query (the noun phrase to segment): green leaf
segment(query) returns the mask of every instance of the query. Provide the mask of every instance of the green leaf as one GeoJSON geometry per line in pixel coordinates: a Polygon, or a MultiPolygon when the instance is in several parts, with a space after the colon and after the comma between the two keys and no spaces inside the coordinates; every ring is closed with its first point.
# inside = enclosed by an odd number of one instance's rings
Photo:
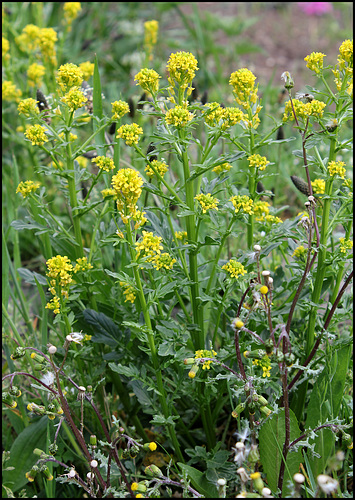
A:
{"type": "Polygon", "coordinates": [[[16,469],[9,471],[3,471],[3,482],[9,486],[15,492],[26,485],[28,481],[25,476],[26,472],[30,471],[32,466],[38,459],[38,457],[32,453],[35,448],[45,449],[46,445],[47,433],[46,433],[48,417],[44,415],[41,419],[31,424],[27,427],[17,436],[10,450],[10,459],[7,466],[14,466],[16,469]]]}
{"type": "MultiPolygon", "coordinates": [[[[100,121],[103,117],[103,112],[102,97],[100,75],[99,73],[97,56],[95,53],[93,81],[93,116],[97,118],[100,121]]],[[[98,155],[105,155],[104,149],[102,145],[105,144],[105,131],[103,128],[95,137],[95,142],[96,148],[98,155]]],[[[93,120],[93,124],[94,132],[99,128],[99,122],[93,120]]]]}
{"type": "Polygon", "coordinates": [[[203,473],[193,467],[187,465],[179,462],[177,464],[180,468],[180,469],[186,473],[191,481],[191,483],[196,490],[207,498],[219,498],[218,492],[216,487],[208,481],[206,477],[206,473],[203,473]]]}
{"type": "Polygon", "coordinates": [[[92,340],[93,342],[106,344],[113,347],[116,347],[122,338],[122,332],[117,326],[109,317],[102,313],[99,313],[94,310],[90,309],[85,309],[83,313],[85,321],[90,324],[94,333],[92,340]]]}
{"type": "MultiPolygon", "coordinates": [[[[264,471],[267,476],[268,484],[271,490],[276,493],[280,468],[282,457],[282,453],[285,437],[285,413],[284,409],[280,409],[279,413],[272,416],[262,425],[259,436],[259,446],[261,461],[264,471]]],[[[282,493],[283,498],[289,493],[287,486],[288,479],[292,481],[293,475],[299,471],[299,465],[303,460],[300,448],[297,452],[289,452],[287,456],[282,493]]],[[[300,432],[295,414],[290,409],[290,442],[296,439],[300,436],[300,432]]]]}
{"type": "Polygon", "coordinates": [[[25,282],[33,285],[37,285],[36,280],[41,285],[48,285],[48,283],[45,277],[36,272],[33,272],[28,269],[24,268],[18,268],[17,271],[21,278],[25,282]]]}
{"type": "MultiPolygon", "coordinates": [[[[347,375],[351,350],[351,346],[349,345],[333,352],[331,358],[328,358],[323,370],[318,376],[312,390],[310,397],[310,401],[307,408],[307,417],[305,427],[314,429],[319,425],[335,418],[339,415],[340,407],[344,393],[345,381],[347,375]]],[[[335,436],[329,429],[324,428],[318,432],[318,436],[314,441],[310,439],[310,444],[315,443],[314,451],[320,455],[320,459],[309,456],[309,460],[314,476],[324,473],[328,459],[334,450],[335,436]]]]}
{"type": "Polygon", "coordinates": [[[112,371],[128,377],[129,378],[134,378],[139,376],[139,372],[138,368],[131,364],[129,365],[131,366],[124,366],[120,364],[116,363],[108,363],[109,367],[112,371]]]}

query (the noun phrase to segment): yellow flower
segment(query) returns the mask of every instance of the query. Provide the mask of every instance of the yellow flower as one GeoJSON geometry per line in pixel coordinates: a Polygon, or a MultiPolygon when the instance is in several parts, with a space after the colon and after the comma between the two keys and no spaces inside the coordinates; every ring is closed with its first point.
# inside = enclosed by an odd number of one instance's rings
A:
{"type": "Polygon", "coordinates": [[[194,114],[189,112],[185,107],[181,106],[175,106],[175,107],[171,109],[166,113],[165,118],[166,123],[173,125],[178,128],[184,127],[185,126],[193,119],[194,115],[194,114]]]}
{"type": "Polygon", "coordinates": [[[322,179],[316,179],[313,181],[311,181],[312,189],[314,194],[324,194],[325,190],[325,181],[322,179]]]}
{"type": "MultiPolygon", "coordinates": [[[[78,136],[70,132],[69,137],[69,142],[72,142],[76,140],[78,136]]],[[[64,140],[63,141],[65,140],[65,134],[66,133],[62,132],[57,135],[64,140]]]]}
{"type": "Polygon", "coordinates": [[[125,302],[129,301],[132,303],[134,303],[136,296],[134,288],[129,284],[121,281],[120,283],[119,283],[121,287],[125,288],[124,292],[123,292],[126,298],[125,297],[125,302]]]}
{"type": "Polygon", "coordinates": [[[232,165],[227,162],[225,162],[219,165],[218,165],[211,170],[219,175],[220,175],[228,171],[232,168],[232,165]]]}
{"type": "MultiPolygon", "coordinates": [[[[212,358],[216,356],[218,354],[213,350],[197,350],[195,353],[195,360],[197,360],[203,358],[212,358]]],[[[209,371],[210,367],[211,363],[212,365],[213,360],[207,360],[203,362],[202,368],[203,370],[208,369],[209,371]]]]}
{"type": "Polygon", "coordinates": [[[22,100],[18,105],[18,110],[19,114],[24,114],[25,116],[36,115],[34,114],[39,114],[39,111],[36,100],[31,98],[29,98],[22,100]]]}
{"type": "Polygon", "coordinates": [[[340,58],[344,61],[352,65],[353,61],[353,41],[348,39],[343,42],[339,48],[339,50],[340,58]]]}
{"type": "Polygon", "coordinates": [[[218,206],[217,206],[219,201],[218,199],[213,197],[210,193],[204,194],[202,193],[194,197],[200,204],[202,208],[202,212],[205,213],[210,209],[214,209],[218,210],[218,206]]]}
{"type": "Polygon", "coordinates": [[[237,279],[241,274],[242,276],[247,273],[247,272],[242,264],[232,259],[230,261],[223,266],[222,265],[222,269],[229,273],[231,276],[237,279]]]}
{"type": "Polygon", "coordinates": [[[288,120],[292,121],[293,119],[294,121],[294,115],[293,110],[294,109],[297,118],[304,118],[306,115],[306,104],[301,101],[297,99],[293,99],[291,105],[291,101],[287,101],[285,104],[285,111],[283,117],[283,121],[285,122],[288,120]],[[293,109],[292,108],[292,103],[293,105],[293,109]]]}
{"type": "Polygon", "coordinates": [[[84,257],[76,259],[76,265],[74,269],[74,273],[76,273],[80,271],[85,271],[93,268],[93,266],[87,261],[87,257],[84,257]]]}
{"type": "Polygon", "coordinates": [[[233,93],[238,104],[242,105],[244,108],[248,108],[250,103],[255,103],[257,99],[257,88],[255,88],[255,83],[256,77],[251,71],[246,68],[243,68],[231,74],[230,78],[229,83],[233,88],[233,93]]]}
{"type": "Polygon", "coordinates": [[[153,259],[151,261],[156,269],[159,270],[162,268],[164,268],[168,270],[172,269],[173,265],[176,261],[177,260],[173,258],[167,253],[160,253],[162,254],[155,255],[153,259]]]}
{"type": "Polygon", "coordinates": [[[12,101],[19,102],[22,95],[22,91],[19,89],[17,89],[14,83],[10,81],[4,80],[2,83],[2,99],[6,101],[12,101]]]}
{"type": "Polygon", "coordinates": [[[263,157],[258,154],[255,154],[248,157],[249,165],[249,167],[255,167],[259,169],[261,171],[265,170],[267,165],[270,163],[264,155],[263,157]]]}
{"type": "MultiPolygon", "coordinates": [[[[117,206],[120,211],[125,207],[130,214],[134,214],[136,210],[136,204],[141,194],[142,190],[143,180],[137,171],[129,168],[125,169],[120,169],[112,178],[111,183],[117,197],[117,206]]],[[[123,214],[127,216],[127,213],[123,214]]]]}
{"type": "Polygon", "coordinates": [[[104,198],[109,197],[107,196],[112,196],[116,195],[116,191],[115,190],[111,188],[108,188],[103,190],[102,189],[101,193],[104,198]]]}
{"type": "Polygon", "coordinates": [[[57,256],[47,260],[46,264],[48,269],[46,275],[53,280],[59,280],[60,286],[65,287],[69,285],[72,281],[72,277],[71,273],[73,272],[73,267],[71,263],[70,264],[70,259],[66,256],[57,255],[57,256]]]}
{"type": "Polygon", "coordinates": [[[4,37],[2,37],[2,57],[4,61],[8,61],[10,59],[9,48],[10,50],[10,45],[8,40],[4,37]]]}
{"type": "Polygon", "coordinates": [[[269,216],[269,203],[264,201],[258,201],[254,203],[254,212],[256,216],[256,220],[259,221],[263,221],[268,214],[269,216]]]}
{"type": "Polygon", "coordinates": [[[204,117],[205,121],[208,125],[213,126],[218,125],[218,124],[222,117],[223,113],[223,109],[220,105],[220,104],[216,102],[211,102],[213,103],[207,103],[204,105],[207,109],[208,110],[204,113],[204,117]]]}
{"type": "Polygon", "coordinates": [[[27,52],[31,52],[35,50],[38,46],[40,33],[41,29],[37,26],[32,24],[28,24],[22,29],[22,34],[15,38],[15,41],[22,51],[27,52]]]}
{"type": "Polygon", "coordinates": [[[158,21],[154,20],[150,20],[152,21],[146,21],[144,24],[144,43],[148,48],[152,48],[157,42],[157,37],[158,33],[159,25],[158,21]]]}
{"type": "Polygon", "coordinates": [[[236,124],[242,120],[243,120],[244,116],[244,114],[241,110],[237,108],[228,107],[226,108],[222,108],[222,124],[221,126],[222,130],[225,130],[236,124]]]}
{"type": "Polygon", "coordinates": [[[145,167],[145,171],[146,171],[148,176],[152,178],[155,174],[153,167],[162,177],[163,177],[167,170],[168,170],[168,166],[165,162],[156,160],[152,160],[154,161],[151,161],[152,169],[149,164],[145,167]]]}
{"type": "Polygon", "coordinates": [[[187,231],[175,231],[175,235],[176,239],[183,240],[187,238],[187,231]]]}
{"type": "Polygon", "coordinates": [[[94,163],[96,163],[99,168],[107,172],[114,169],[115,167],[113,159],[105,157],[106,156],[99,156],[92,159],[93,164],[94,163]]]}
{"type": "Polygon", "coordinates": [[[143,237],[135,244],[136,246],[137,257],[139,257],[141,253],[145,256],[148,256],[148,262],[152,261],[156,255],[160,255],[161,251],[164,248],[161,244],[162,238],[158,236],[154,236],[153,232],[143,231],[142,234],[143,237]]]}
{"type": "Polygon", "coordinates": [[[72,30],[71,29],[71,25],[73,21],[78,15],[81,9],[81,3],[79,2],[65,2],[63,7],[64,13],[64,18],[68,25],[68,31],[72,30]]]}
{"type": "Polygon", "coordinates": [[[82,83],[83,79],[83,73],[81,69],[76,65],[71,63],[67,63],[59,67],[56,79],[57,83],[63,92],[65,92],[69,89],[73,87],[80,87],[82,83]]]}
{"type": "Polygon", "coordinates": [[[28,83],[30,87],[40,87],[42,83],[42,78],[45,74],[45,70],[44,66],[36,63],[34,63],[29,66],[27,71],[28,83]]]}
{"type": "Polygon", "coordinates": [[[159,89],[159,79],[161,76],[154,70],[145,68],[135,75],[134,79],[141,88],[149,94],[156,94],[159,89]]]}
{"type": "Polygon", "coordinates": [[[332,177],[336,175],[337,175],[343,179],[345,179],[346,169],[344,168],[345,164],[344,162],[340,161],[331,161],[328,165],[328,169],[329,173],[332,177]]]}
{"type": "Polygon", "coordinates": [[[37,145],[42,146],[46,141],[47,143],[48,139],[45,133],[47,129],[43,126],[38,124],[36,125],[31,126],[25,131],[24,135],[32,142],[32,145],[37,145]]]}
{"type": "Polygon", "coordinates": [[[55,44],[57,40],[57,34],[54,29],[50,28],[41,28],[39,34],[39,39],[38,43],[44,58],[52,63],[52,65],[56,66],[56,61],[55,44]]]}
{"type": "Polygon", "coordinates": [[[347,253],[347,250],[351,250],[353,247],[353,241],[348,239],[347,241],[344,237],[340,237],[342,238],[339,238],[340,244],[340,251],[343,253],[347,253]]]}
{"type": "Polygon", "coordinates": [[[323,68],[323,58],[327,56],[326,55],[322,53],[318,52],[312,52],[312,53],[304,58],[304,59],[307,63],[307,67],[311,70],[316,72],[316,74],[319,74],[323,68]]]}
{"type": "Polygon", "coordinates": [[[129,105],[125,101],[119,100],[120,101],[115,101],[111,103],[112,105],[112,119],[115,120],[119,120],[126,114],[130,112],[129,105]]]}
{"type": "Polygon", "coordinates": [[[83,78],[83,80],[88,81],[93,74],[94,72],[94,63],[89,63],[91,62],[87,61],[79,64],[79,68],[82,72],[83,78]]]}
{"type": "Polygon", "coordinates": [[[303,246],[304,245],[299,245],[294,251],[292,255],[292,257],[296,258],[297,259],[302,259],[305,255],[306,257],[308,249],[303,246]]]}
{"type": "Polygon", "coordinates": [[[85,96],[83,92],[77,87],[72,87],[61,99],[61,101],[68,105],[70,111],[74,111],[82,107],[88,100],[85,96]]]}
{"type": "Polygon", "coordinates": [[[139,136],[143,134],[143,129],[135,123],[131,123],[133,124],[127,124],[123,125],[118,129],[116,137],[124,139],[126,144],[130,146],[134,145],[132,144],[137,144],[139,140],[139,136]]]}
{"type": "Polygon", "coordinates": [[[312,101],[305,104],[304,107],[304,111],[305,115],[311,116],[322,117],[324,109],[327,105],[323,102],[313,99],[312,101]]]}
{"type": "Polygon", "coordinates": [[[191,53],[187,52],[179,52],[175,53],[172,53],[167,63],[167,68],[169,72],[168,80],[171,86],[175,88],[175,82],[183,88],[187,88],[194,78],[195,77],[195,73],[198,69],[197,65],[198,63],[195,57],[191,53]]]}
{"type": "Polygon", "coordinates": [[[37,189],[42,185],[38,182],[34,182],[30,180],[28,181],[24,181],[20,182],[16,190],[16,193],[19,193],[25,198],[31,193],[37,189]]]}

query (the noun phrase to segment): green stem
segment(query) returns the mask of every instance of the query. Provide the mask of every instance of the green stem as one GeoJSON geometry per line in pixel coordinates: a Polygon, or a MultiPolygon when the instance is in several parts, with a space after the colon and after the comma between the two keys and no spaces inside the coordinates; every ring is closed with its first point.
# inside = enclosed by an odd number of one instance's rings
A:
{"type": "MultiPolygon", "coordinates": [[[[326,269],[325,263],[327,252],[327,240],[329,216],[331,203],[330,197],[332,190],[333,179],[331,176],[326,182],[325,193],[325,197],[323,210],[321,234],[317,265],[317,269],[312,298],[312,302],[318,304],[320,297],[326,269]]],[[[315,339],[315,326],[318,307],[314,306],[311,310],[310,315],[309,324],[306,341],[306,355],[309,354],[313,346],[315,339]]],[[[331,153],[329,156],[329,162],[333,156],[331,153]]],[[[335,140],[334,142],[332,150],[335,146],[335,140]]]]}
{"type": "MultiPolygon", "coordinates": [[[[138,268],[138,266],[133,266],[133,271],[135,280],[138,290],[138,294],[139,300],[147,328],[147,337],[154,369],[156,377],[159,394],[159,398],[164,416],[167,420],[169,417],[169,410],[167,402],[167,398],[162,378],[162,373],[160,368],[160,364],[155,344],[153,331],[150,317],[138,268]]],[[[176,435],[173,425],[169,424],[167,426],[178,459],[184,463],[184,459],[176,435]]],[[[126,224],[126,226],[128,243],[132,262],[136,264],[136,255],[134,251],[134,246],[130,223],[126,224]]]]}
{"type": "MultiPolygon", "coordinates": [[[[345,263],[345,259],[339,264],[339,268],[336,281],[336,284],[331,297],[330,300],[330,304],[334,305],[333,304],[338,294],[339,290],[342,280],[344,272],[345,263]]],[[[345,240],[349,240],[351,232],[352,224],[352,223],[351,219],[348,223],[346,230],[345,239],[345,240]]]]}

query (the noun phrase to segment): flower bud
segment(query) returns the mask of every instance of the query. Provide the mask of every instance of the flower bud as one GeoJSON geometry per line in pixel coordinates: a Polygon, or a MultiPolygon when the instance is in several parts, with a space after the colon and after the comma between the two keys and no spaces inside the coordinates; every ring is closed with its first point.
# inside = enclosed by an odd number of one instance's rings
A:
{"type": "Polygon", "coordinates": [[[48,467],[49,466],[46,466],[40,471],[43,472],[46,477],[48,481],[52,481],[53,480],[53,476],[50,471],[48,467]]]}
{"type": "Polygon", "coordinates": [[[232,412],[232,417],[237,419],[239,417],[240,413],[242,413],[245,408],[245,403],[239,403],[236,407],[232,412]]]}
{"type": "Polygon", "coordinates": [[[266,406],[262,406],[261,408],[260,406],[260,411],[263,415],[265,418],[269,416],[272,412],[272,410],[271,410],[266,406]]]}
{"type": "Polygon", "coordinates": [[[261,475],[259,472],[255,472],[251,474],[250,473],[250,477],[253,481],[253,484],[256,490],[260,493],[264,486],[263,480],[261,479],[261,475]]]}
{"type": "MultiPolygon", "coordinates": [[[[255,464],[260,460],[260,456],[257,445],[251,445],[251,448],[248,456],[248,460],[251,464],[255,464]]],[[[253,479],[252,476],[251,479],[253,479]]]]}
{"type": "Polygon", "coordinates": [[[145,474],[150,477],[155,477],[159,478],[163,476],[163,473],[160,468],[153,464],[151,464],[144,469],[145,474]]]}
{"type": "Polygon", "coordinates": [[[32,352],[30,356],[33,359],[37,362],[39,363],[43,363],[45,360],[45,358],[37,353],[38,352],[32,352]]]}
{"type": "Polygon", "coordinates": [[[53,456],[57,453],[58,449],[58,446],[54,443],[53,443],[49,445],[49,453],[53,456]]]}
{"type": "Polygon", "coordinates": [[[184,364],[187,365],[193,365],[195,362],[195,358],[185,358],[184,360],[184,364]]]}
{"type": "Polygon", "coordinates": [[[239,319],[241,318],[234,318],[231,323],[232,328],[235,328],[233,329],[238,330],[244,326],[244,323],[239,319]]]}
{"type": "Polygon", "coordinates": [[[14,350],[16,351],[12,354],[11,354],[10,358],[13,360],[20,358],[24,356],[26,351],[25,348],[21,347],[18,347],[14,350]]]}
{"type": "Polygon", "coordinates": [[[139,447],[135,446],[131,446],[133,447],[129,448],[129,454],[130,458],[134,458],[138,455],[139,451],[139,447]]]}
{"type": "Polygon", "coordinates": [[[258,401],[261,406],[267,406],[268,402],[263,396],[259,395],[256,397],[258,397],[258,401]]]}
{"type": "Polygon", "coordinates": [[[199,369],[199,365],[195,364],[196,365],[193,365],[188,374],[189,378],[191,378],[191,379],[195,377],[199,369]]]}
{"type": "Polygon", "coordinates": [[[91,446],[97,446],[97,440],[96,435],[90,435],[90,441],[89,441],[91,446]]]}
{"type": "Polygon", "coordinates": [[[3,392],[2,395],[2,402],[7,405],[11,408],[15,408],[17,407],[17,403],[13,398],[8,392],[3,392]]]}
{"type": "Polygon", "coordinates": [[[267,286],[263,285],[264,286],[261,286],[259,290],[261,294],[265,295],[267,294],[269,290],[267,286]]]}
{"type": "Polygon", "coordinates": [[[137,482],[133,482],[131,486],[132,491],[135,491],[143,493],[147,491],[146,481],[142,481],[138,483],[137,482]]]}

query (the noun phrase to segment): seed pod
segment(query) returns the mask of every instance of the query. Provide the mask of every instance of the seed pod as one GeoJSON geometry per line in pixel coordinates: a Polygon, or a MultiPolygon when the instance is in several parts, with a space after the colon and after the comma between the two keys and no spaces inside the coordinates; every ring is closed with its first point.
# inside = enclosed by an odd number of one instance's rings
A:
{"type": "Polygon", "coordinates": [[[310,196],[311,194],[309,190],[308,184],[300,178],[296,176],[291,176],[291,179],[296,188],[302,193],[306,195],[306,196],[310,196]]]}

